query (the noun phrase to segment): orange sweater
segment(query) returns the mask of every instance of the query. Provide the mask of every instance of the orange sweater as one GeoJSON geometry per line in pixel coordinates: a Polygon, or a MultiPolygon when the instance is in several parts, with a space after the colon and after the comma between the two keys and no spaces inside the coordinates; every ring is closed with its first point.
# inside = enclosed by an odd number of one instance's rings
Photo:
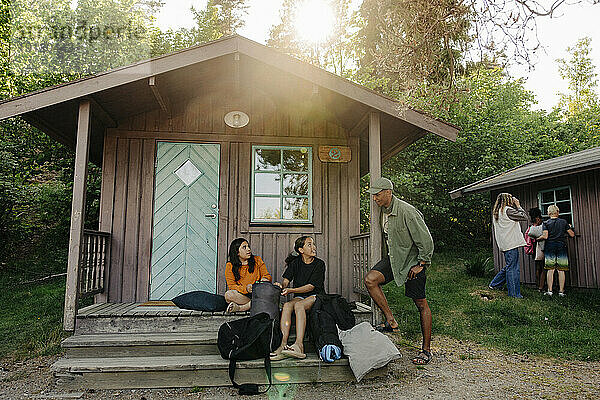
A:
{"type": "Polygon", "coordinates": [[[227,262],[226,267],[225,274],[228,290],[236,290],[243,294],[248,294],[247,285],[252,284],[265,278],[272,282],[272,278],[268,271],[264,262],[259,256],[254,256],[255,260],[255,265],[253,273],[248,273],[248,265],[242,265],[239,270],[240,276],[240,280],[236,282],[232,269],[233,267],[231,262],[227,262]]]}

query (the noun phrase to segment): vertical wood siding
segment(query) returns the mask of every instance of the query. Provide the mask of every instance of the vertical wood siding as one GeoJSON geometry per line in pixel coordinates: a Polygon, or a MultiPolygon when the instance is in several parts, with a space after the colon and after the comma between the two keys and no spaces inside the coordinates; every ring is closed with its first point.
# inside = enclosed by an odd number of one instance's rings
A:
{"type": "Polygon", "coordinates": [[[318,256],[326,261],[326,291],[353,298],[350,235],[359,234],[359,139],[347,137],[346,130],[333,121],[292,111],[293,105],[277,104],[258,90],[246,99],[242,99],[235,105],[227,105],[226,96],[206,96],[175,105],[172,120],[158,109],[119,122],[119,127],[108,131],[105,138],[100,220],[100,229],[112,233],[112,250],[107,293],[97,297],[96,301],[147,301],[149,289],[154,191],[154,172],[156,145],[157,140],[219,143],[221,148],[217,284],[219,294],[225,291],[224,271],[229,243],[236,237],[244,237],[249,240],[254,253],[262,257],[274,278],[280,281],[285,267],[284,261],[298,236],[307,235],[314,237],[318,250],[318,256]],[[313,146],[313,224],[305,226],[292,225],[284,226],[250,225],[250,205],[251,147],[257,144],[276,145],[283,144],[313,146]],[[353,160],[349,163],[322,163],[318,158],[318,148],[320,144],[351,146],[353,160]],[[233,109],[241,109],[249,114],[251,123],[238,131],[225,126],[222,116],[233,109]]]}
{"type": "MultiPolygon", "coordinates": [[[[523,208],[527,211],[532,207],[538,207],[537,192],[563,186],[571,186],[573,221],[576,235],[574,239],[567,238],[569,261],[570,268],[567,279],[567,286],[586,288],[600,288],[600,184],[600,170],[592,170],[512,187],[502,190],[512,194],[520,200],[523,208]]],[[[525,254],[523,249],[520,249],[521,273],[521,283],[534,284],[536,279],[534,262],[531,256],[525,254]]],[[[493,236],[494,257],[496,272],[504,265],[503,255],[498,251],[495,239],[493,236]]],[[[493,204],[499,191],[493,191],[491,195],[491,204],[493,204]]],[[[526,224],[522,222],[522,230],[524,233],[527,228],[526,224]]]]}

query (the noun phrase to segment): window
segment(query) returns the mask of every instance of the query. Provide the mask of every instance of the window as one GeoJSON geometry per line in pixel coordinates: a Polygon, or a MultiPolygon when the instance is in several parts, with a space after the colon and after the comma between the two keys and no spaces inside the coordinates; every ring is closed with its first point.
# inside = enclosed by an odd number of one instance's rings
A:
{"type": "Polygon", "coordinates": [[[273,222],[278,223],[287,222],[312,223],[312,147],[254,146],[252,153],[252,213],[251,222],[273,222]]]}
{"type": "Polygon", "coordinates": [[[538,203],[543,215],[545,219],[549,217],[547,213],[549,205],[555,204],[558,206],[561,218],[565,219],[569,224],[573,224],[573,218],[571,196],[571,191],[569,186],[563,187],[538,192],[538,203]]]}

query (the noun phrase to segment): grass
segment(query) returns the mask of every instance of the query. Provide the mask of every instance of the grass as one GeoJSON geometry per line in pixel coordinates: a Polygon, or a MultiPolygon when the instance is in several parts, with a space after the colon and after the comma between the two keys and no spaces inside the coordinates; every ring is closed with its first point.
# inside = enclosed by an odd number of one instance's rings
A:
{"type": "MultiPolygon", "coordinates": [[[[437,336],[448,336],[461,340],[470,340],[486,346],[514,352],[580,360],[600,360],[600,290],[586,291],[567,290],[567,297],[549,299],[541,296],[537,291],[522,286],[522,292],[525,298],[521,300],[508,298],[505,291],[487,292],[487,286],[492,276],[478,278],[467,275],[463,259],[456,255],[443,253],[435,255],[432,267],[428,270],[427,295],[433,316],[433,333],[435,342],[437,336]],[[495,297],[490,301],[484,301],[477,293],[488,293],[495,297]]],[[[60,340],[66,336],[62,329],[62,318],[65,286],[63,277],[39,284],[20,285],[21,276],[3,274],[0,278],[0,359],[21,359],[60,353],[60,340]]],[[[390,304],[406,338],[417,341],[421,340],[418,314],[411,300],[404,296],[404,288],[390,284],[384,288],[390,304]]]]}
{"type": "MultiPolygon", "coordinates": [[[[461,340],[470,340],[486,346],[519,353],[548,356],[571,360],[600,360],[600,290],[580,291],[567,288],[567,297],[546,298],[535,290],[522,286],[523,300],[506,297],[506,292],[486,290],[491,276],[479,278],[467,276],[463,258],[449,254],[440,254],[435,256],[427,278],[427,298],[432,311],[434,341],[436,336],[445,335],[461,340]],[[488,301],[483,300],[479,293],[488,293],[495,298],[488,301]]],[[[421,337],[418,313],[411,300],[404,296],[404,288],[391,284],[384,288],[391,307],[407,338],[420,341],[421,337]]]]}
{"type": "Polygon", "coordinates": [[[24,359],[39,356],[57,354],[60,350],[60,342],[66,335],[62,329],[63,308],[65,288],[65,278],[56,278],[48,282],[37,284],[20,284],[21,276],[3,274],[0,278],[0,359],[24,359]]]}

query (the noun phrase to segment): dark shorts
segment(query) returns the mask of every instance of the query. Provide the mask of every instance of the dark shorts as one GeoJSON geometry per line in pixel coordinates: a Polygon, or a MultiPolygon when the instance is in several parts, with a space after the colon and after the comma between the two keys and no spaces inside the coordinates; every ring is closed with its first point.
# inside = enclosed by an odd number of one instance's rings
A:
{"type": "MultiPolygon", "coordinates": [[[[425,288],[426,284],[426,267],[421,272],[417,274],[415,278],[407,280],[405,284],[405,296],[414,299],[426,299],[426,292],[425,288]]],[[[394,279],[389,257],[385,257],[371,269],[382,273],[385,279],[383,285],[393,281],[394,279]]]]}
{"type": "Polygon", "coordinates": [[[242,294],[247,297],[251,299],[252,299],[252,293],[241,293],[240,291],[240,294],[242,294]]]}

